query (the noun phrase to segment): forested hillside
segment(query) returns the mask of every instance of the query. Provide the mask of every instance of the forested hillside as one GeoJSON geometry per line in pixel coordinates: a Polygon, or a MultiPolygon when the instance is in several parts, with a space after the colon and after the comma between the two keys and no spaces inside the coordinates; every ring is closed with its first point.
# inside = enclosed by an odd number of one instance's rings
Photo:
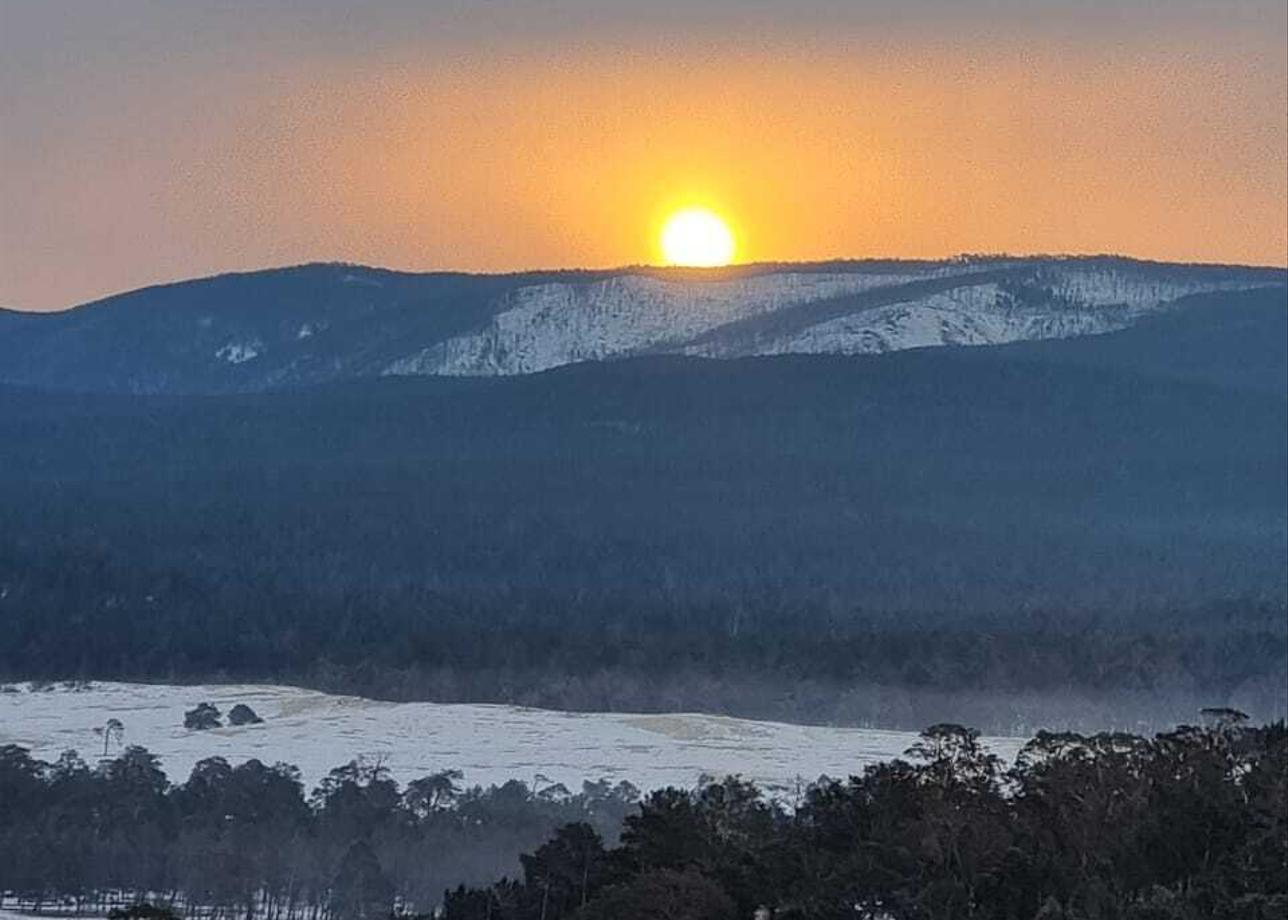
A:
{"type": "Polygon", "coordinates": [[[9,678],[276,679],[372,694],[600,709],[718,709],[744,715],[914,727],[947,716],[1001,731],[1047,725],[1184,719],[1202,703],[1233,703],[1267,718],[1282,714],[1288,437],[1283,291],[1212,295],[1179,312],[1109,335],[1002,348],[936,349],[866,357],[791,356],[718,362],[668,357],[579,365],[537,375],[495,379],[399,379],[225,397],[121,397],[0,390],[0,669],[9,678]]]}

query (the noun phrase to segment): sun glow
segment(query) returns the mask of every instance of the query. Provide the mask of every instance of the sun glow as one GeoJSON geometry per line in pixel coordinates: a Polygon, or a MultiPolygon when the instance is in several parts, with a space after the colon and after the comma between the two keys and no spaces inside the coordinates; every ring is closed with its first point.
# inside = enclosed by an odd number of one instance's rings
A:
{"type": "Polygon", "coordinates": [[[734,236],[726,222],[709,209],[694,207],[677,211],[666,220],[661,230],[660,245],[663,258],[667,264],[679,266],[710,267],[727,265],[733,260],[735,249],[734,236]]]}

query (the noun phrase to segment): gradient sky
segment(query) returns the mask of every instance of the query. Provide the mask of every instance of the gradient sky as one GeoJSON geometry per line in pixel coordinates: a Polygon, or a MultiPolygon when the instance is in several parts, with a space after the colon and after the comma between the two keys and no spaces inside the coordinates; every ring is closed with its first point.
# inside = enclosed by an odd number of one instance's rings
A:
{"type": "Polygon", "coordinates": [[[0,0],[0,306],[47,310],[158,281],[313,260],[346,260],[414,270],[605,266],[654,261],[656,226],[669,207],[698,203],[725,213],[738,232],[741,261],[883,256],[934,257],[963,252],[1119,252],[1150,258],[1283,264],[1288,260],[1288,17],[1283,0],[871,0],[616,0],[368,0],[362,4],[322,0],[0,0]]]}

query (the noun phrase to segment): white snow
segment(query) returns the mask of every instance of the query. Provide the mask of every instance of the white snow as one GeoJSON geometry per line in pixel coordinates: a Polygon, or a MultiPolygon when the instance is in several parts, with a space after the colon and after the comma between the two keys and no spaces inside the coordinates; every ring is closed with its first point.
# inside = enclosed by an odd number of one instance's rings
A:
{"type": "Polygon", "coordinates": [[[534,372],[577,361],[605,358],[643,348],[656,348],[686,341],[719,325],[795,305],[935,276],[929,271],[915,274],[835,273],[773,273],[731,280],[670,280],[637,275],[623,275],[592,283],[551,283],[517,289],[485,329],[441,342],[394,363],[385,370],[389,374],[495,375],[534,372]]]}
{"type": "MultiPolygon", "coordinates": [[[[466,785],[485,785],[518,779],[531,783],[537,774],[576,790],[583,780],[626,780],[645,790],[667,785],[692,786],[704,775],[740,774],[782,795],[824,774],[838,778],[861,772],[865,765],[899,757],[917,739],[915,733],[792,725],[699,714],[572,713],[495,705],[381,702],[284,686],[230,685],[188,687],[96,682],[87,689],[18,690],[0,693],[0,743],[26,746],[40,759],[53,760],[64,750],[75,749],[91,764],[103,754],[103,737],[94,731],[112,717],[124,723],[124,745],[142,745],[159,756],[171,780],[182,781],[199,759],[219,755],[235,763],[251,758],[297,765],[309,789],[332,768],[358,757],[380,757],[400,783],[449,767],[464,771],[466,785]],[[213,702],[225,715],[235,703],[248,703],[265,721],[261,724],[194,732],[182,728],[184,711],[203,701],[213,702]]],[[[1017,739],[991,739],[988,744],[998,754],[1011,760],[1023,742],[1017,739]]]]}
{"type": "Polygon", "coordinates": [[[777,271],[730,280],[661,278],[629,273],[594,282],[549,283],[519,288],[500,303],[498,312],[481,328],[422,348],[385,366],[384,374],[502,375],[528,373],[572,363],[649,351],[719,357],[790,353],[870,353],[931,346],[990,344],[1101,333],[1121,329],[1189,294],[1260,286],[1268,282],[1233,272],[1202,275],[1152,267],[1052,259],[1042,263],[953,262],[896,273],[777,271]],[[960,286],[879,307],[855,306],[852,313],[765,339],[725,337],[719,327],[787,308],[927,280],[960,278],[960,286]],[[978,280],[979,272],[1009,271],[1033,290],[1049,292],[1016,304],[1000,284],[978,280]]]}
{"type": "MultiPolygon", "coordinates": [[[[755,354],[802,353],[876,353],[923,347],[1002,344],[1010,342],[1072,337],[1116,331],[1188,294],[1247,286],[1234,282],[1185,283],[1129,276],[1119,271],[1064,267],[1044,272],[1039,281],[1056,297],[1051,304],[1028,307],[1013,305],[998,283],[972,284],[966,279],[961,287],[819,323],[790,336],[755,346],[755,354]]],[[[699,348],[688,353],[705,354],[699,348]]]]}
{"type": "Polygon", "coordinates": [[[383,282],[375,278],[355,273],[347,273],[340,278],[342,284],[367,286],[370,287],[383,287],[383,282]]]}
{"type": "Polygon", "coordinates": [[[1089,267],[1070,262],[1049,270],[1052,291],[1060,296],[1089,307],[1123,305],[1146,311],[1153,310],[1164,304],[1190,294],[1222,290],[1239,290],[1251,286],[1248,282],[1235,280],[1221,281],[1199,281],[1162,278],[1137,270],[1129,271],[1113,268],[1089,267]]]}
{"type": "Polygon", "coordinates": [[[216,351],[216,357],[221,358],[231,364],[242,364],[259,356],[263,347],[263,342],[256,340],[251,342],[235,343],[228,343],[216,351]]]}
{"type": "Polygon", "coordinates": [[[756,351],[761,354],[794,353],[875,353],[919,347],[1000,343],[1023,337],[1027,324],[1010,320],[994,308],[1000,291],[995,283],[960,287],[949,291],[842,317],[812,326],[794,335],[760,346],[756,351]]]}

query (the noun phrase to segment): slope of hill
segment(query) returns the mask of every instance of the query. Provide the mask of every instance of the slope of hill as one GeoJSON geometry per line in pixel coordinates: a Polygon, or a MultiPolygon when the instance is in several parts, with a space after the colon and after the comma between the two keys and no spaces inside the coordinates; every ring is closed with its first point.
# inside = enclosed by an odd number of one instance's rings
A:
{"type": "Polygon", "coordinates": [[[1029,360],[1068,363],[1108,370],[1126,370],[1159,378],[1211,383],[1227,387],[1288,395],[1288,298],[1280,288],[1265,288],[1243,292],[1194,295],[1178,301],[1168,311],[1143,319],[1138,325],[1114,335],[1088,337],[1076,340],[1023,342],[999,350],[1002,355],[1029,360]]]}
{"type": "Polygon", "coordinates": [[[1269,269],[1161,264],[1108,258],[961,259],[943,262],[869,262],[753,266],[715,270],[645,269],[482,276],[451,274],[416,275],[342,265],[318,265],[218,277],[145,289],[52,315],[0,315],[0,382],[71,390],[140,393],[204,393],[243,392],[383,375],[505,375],[534,372],[580,361],[649,354],[731,357],[792,353],[855,354],[944,345],[976,345],[1075,336],[1125,328],[1196,293],[1285,287],[1285,272],[1269,269]]]}
{"type": "Polygon", "coordinates": [[[986,687],[1017,700],[1036,687],[1070,699],[1079,687],[1188,701],[1163,719],[1187,718],[1193,704],[1246,697],[1282,708],[1284,561],[1288,548],[1288,400],[1282,290],[1186,300],[1169,315],[1110,334],[1002,347],[921,349],[874,356],[795,355],[718,361],[659,355],[512,377],[369,379],[304,389],[212,397],[135,397],[0,390],[0,624],[0,669],[9,674],[288,675],[358,689],[393,673],[387,692],[602,708],[711,708],[751,715],[925,724],[915,705],[873,715],[867,699],[829,690],[829,681],[905,686],[951,697],[934,716],[995,725],[969,706],[969,693],[986,687]]]}

